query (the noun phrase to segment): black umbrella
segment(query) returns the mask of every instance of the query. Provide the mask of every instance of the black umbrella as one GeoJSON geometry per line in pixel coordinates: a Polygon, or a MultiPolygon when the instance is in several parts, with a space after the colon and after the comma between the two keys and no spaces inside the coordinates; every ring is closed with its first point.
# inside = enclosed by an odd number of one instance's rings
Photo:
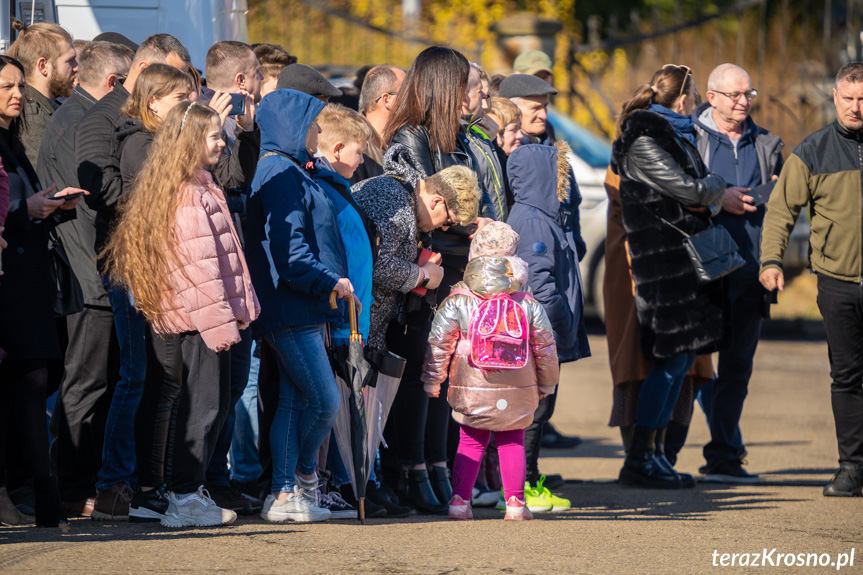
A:
{"type": "MultiPolygon", "coordinates": [[[[365,358],[362,338],[357,329],[357,311],[352,297],[348,301],[350,325],[350,335],[348,345],[332,345],[330,351],[330,361],[339,385],[342,400],[333,431],[342,459],[352,478],[352,484],[359,506],[359,520],[365,524],[365,512],[364,505],[366,485],[370,472],[370,459],[368,449],[365,402],[363,392],[365,386],[374,380],[374,371],[365,358]]],[[[336,291],[330,294],[330,304],[333,309],[337,308],[336,291]]]]}

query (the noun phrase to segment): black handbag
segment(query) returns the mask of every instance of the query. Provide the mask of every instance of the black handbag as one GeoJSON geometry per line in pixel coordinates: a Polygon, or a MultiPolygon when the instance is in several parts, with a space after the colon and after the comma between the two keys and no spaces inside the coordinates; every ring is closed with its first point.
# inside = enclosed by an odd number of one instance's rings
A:
{"type": "Polygon", "coordinates": [[[684,238],[683,244],[691,261],[696,274],[700,283],[708,283],[719,279],[731,273],[744,265],[745,261],[738,252],[738,246],[729,233],[722,225],[717,224],[695,234],[688,234],[661,217],[659,218],[663,223],[681,234],[684,238]]]}
{"type": "Polygon", "coordinates": [[[68,256],[65,251],[62,241],[56,231],[52,230],[50,234],[49,253],[49,262],[55,294],[53,309],[56,316],[65,316],[74,314],[83,310],[84,304],[83,292],[79,282],[72,269],[68,256]]]}

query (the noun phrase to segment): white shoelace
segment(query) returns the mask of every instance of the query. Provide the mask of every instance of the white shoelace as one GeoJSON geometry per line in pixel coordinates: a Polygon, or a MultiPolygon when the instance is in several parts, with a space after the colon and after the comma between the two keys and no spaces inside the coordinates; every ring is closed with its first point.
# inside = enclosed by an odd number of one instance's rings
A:
{"type": "Polygon", "coordinates": [[[209,493],[207,489],[201,484],[195,494],[202,502],[209,506],[216,506],[216,502],[211,498],[209,493]]]}
{"type": "Polygon", "coordinates": [[[320,495],[321,502],[326,506],[329,507],[334,505],[339,507],[346,508],[351,507],[343,498],[340,494],[334,491],[330,491],[329,493],[320,495]]]}

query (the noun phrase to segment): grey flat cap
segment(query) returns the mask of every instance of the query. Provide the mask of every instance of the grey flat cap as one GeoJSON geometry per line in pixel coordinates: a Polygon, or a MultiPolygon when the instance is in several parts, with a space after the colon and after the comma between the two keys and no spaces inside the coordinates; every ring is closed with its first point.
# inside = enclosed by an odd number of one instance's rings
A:
{"type": "Polygon", "coordinates": [[[504,98],[523,97],[527,97],[558,94],[558,91],[543,80],[533,75],[519,74],[514,74],[502,80],[499,90],[499,96],[504,98]]]}
{"type": "Polygon", "coordinates": [[[139,45],[135,43],[128,38],[121,34],[116,32],[104,32],[93,38],[93,41],[104,41],[124,46],[130,49],[134,52],[137,52],[139,45]]]}
{"type": "Polygon", "coordinates": [[[334,86],[322,75],[317,71],[310,67],[299,63],[295,63],[287,66],[281,70],[278,77],[276,89],[291,89],[299,91],[314,97],[330,97],[341,96],[343,92],[334,86]]]}

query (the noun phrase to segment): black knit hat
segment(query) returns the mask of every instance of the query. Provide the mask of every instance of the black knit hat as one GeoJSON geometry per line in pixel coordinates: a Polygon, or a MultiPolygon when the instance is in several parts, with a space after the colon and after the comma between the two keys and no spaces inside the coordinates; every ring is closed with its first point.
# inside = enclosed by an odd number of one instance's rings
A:
{"type": "Polygon", "coordinates": [[[341,96],[343,92],[334,86],[322,75],[317,71],[310,67],[299,63],[295,63],[287,66],[281,70],[278,77],[276,89],[291,89],[299,91],[314,97],[330,97],[341,96]]]}
{"type": "Polygon", "coordinates": [[[504,98],[523,97],[530,97],[546,95],[553,95],[559,92],[543,80],[533,75],[519,74],[514,74],[502,80],[499,90],[499,96],[504,98]]]}
{"type": "Polygon", "coordinates": [[[139,45],[135,43],[120,33],[112,32],[104,32],[93,38],[93,41],[104,41],[124,46],[130,49],[134,52],[137,52],[139,45]]]}

